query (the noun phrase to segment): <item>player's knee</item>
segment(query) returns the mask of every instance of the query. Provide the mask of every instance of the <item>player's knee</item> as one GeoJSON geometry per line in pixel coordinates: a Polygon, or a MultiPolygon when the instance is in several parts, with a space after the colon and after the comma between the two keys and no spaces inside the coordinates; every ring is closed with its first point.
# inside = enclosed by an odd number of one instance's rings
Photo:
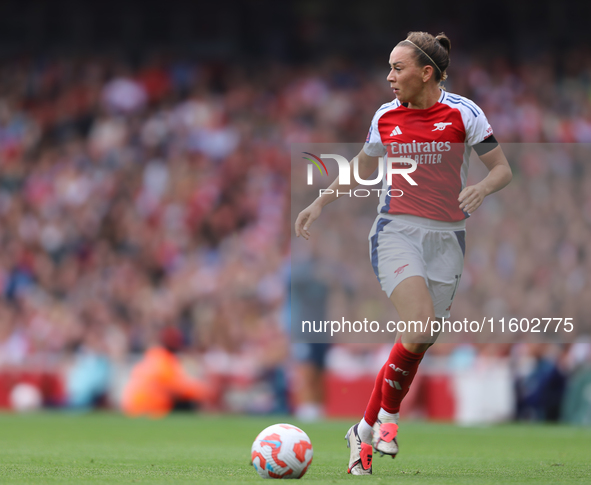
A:
{"type": "Polygon", "coordinates": [[[406,321],[406,328],[401,337],[401,341],[410,352],[421,353],[427,350],[435,341],[438,335],[432,332],[431,324],[434,320],[434,318],[430,312],[427,311],[416,314],[414,318],[408,318],[406,321]]]}
{"type": "Polygon", "coordinates": [[[416,334],[407,334],[403,335],[401,340],[405,348],[411,352],[418,353],[422,353],[426,351],[435,341],[437,337],[426,333],[420,333],[416,334]]]}

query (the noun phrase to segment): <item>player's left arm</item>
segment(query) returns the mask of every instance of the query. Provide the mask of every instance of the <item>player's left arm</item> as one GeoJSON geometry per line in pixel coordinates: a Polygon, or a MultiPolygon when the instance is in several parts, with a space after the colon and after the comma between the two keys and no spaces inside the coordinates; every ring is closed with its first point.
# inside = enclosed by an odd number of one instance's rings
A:
{"type": "Polygon", "coordinates": [[[478,155],[489,171],[488,175],[481,181],[474,185],[465,187],[461,192],[458,198],[460,204],[459,208],[470,214],[474,212],[482,203],[485,197],[499,190],[508,185],[512,178],[512,171],[500,145],[497,145],[494,149],[478,155]]]}

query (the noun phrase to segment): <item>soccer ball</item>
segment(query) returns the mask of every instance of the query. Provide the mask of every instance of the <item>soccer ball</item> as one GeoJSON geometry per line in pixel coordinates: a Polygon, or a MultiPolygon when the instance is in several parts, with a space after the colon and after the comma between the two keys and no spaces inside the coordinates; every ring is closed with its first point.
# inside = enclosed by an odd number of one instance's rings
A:
{"type": "Polygon", "coordinates": [[[313,455],[312,443],[306,433],[298,427],[288,424],[276,424],[266,428],[256,437],[251,450],[251,462],[259,474],[263,478],[301,478],[307,471],[312,461],[313,455]]]}
{"type": "Polygon", "coordinates": [[[25,383],[19,383],[11,390],[9,397],[10,404],[13,410],[24,413],[27,412],[37,411],[43,406],[43,397],[39,388],[31,384],[25,383]]]}

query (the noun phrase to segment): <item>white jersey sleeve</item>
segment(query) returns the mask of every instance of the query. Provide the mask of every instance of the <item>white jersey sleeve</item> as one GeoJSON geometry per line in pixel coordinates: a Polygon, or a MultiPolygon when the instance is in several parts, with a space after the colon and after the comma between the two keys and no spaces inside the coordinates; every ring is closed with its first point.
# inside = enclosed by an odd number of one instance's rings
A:
{"type": "Polygon", "coordinates": [[[382,116],[393,103],[387,103],[379,108],[373,117],[363,150],[368,155],[374,157],[383,157],[386,153],[386,148],[384,147],[378,127],[378,119],[382,116]]]}
{"type": "Polygon", "coordinates": [[[470,103],[469,109],[463,109],[461,110],[466,132],[466,136],[465,143],[471,147],[481,142],[493,134],[493,130],[482,110],[474,103],[465,98],[467,103],[470,103]]]}

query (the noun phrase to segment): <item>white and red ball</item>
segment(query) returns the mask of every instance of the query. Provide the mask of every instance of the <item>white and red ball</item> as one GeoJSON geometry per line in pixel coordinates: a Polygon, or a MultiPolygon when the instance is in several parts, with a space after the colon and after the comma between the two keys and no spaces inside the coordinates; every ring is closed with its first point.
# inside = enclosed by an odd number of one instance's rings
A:
{"type": "Polygon", "coordinates": [[[22,382],[12,388],[9,397],[10,406],[13,410],[20,413],[32,412],[41,409],[43,402],[43,397],[41,392],[38,387],[28,383],[22,382]]]}
{"type": "Polygon", "coordinates": [[[301,478],[307,471],[312,461],[313,455],[312,443],[306,433],[296,426],[282,423],[273,425],[266,428],[256,437],[251,450],[251,461],[261,478],[301,478]]]}

